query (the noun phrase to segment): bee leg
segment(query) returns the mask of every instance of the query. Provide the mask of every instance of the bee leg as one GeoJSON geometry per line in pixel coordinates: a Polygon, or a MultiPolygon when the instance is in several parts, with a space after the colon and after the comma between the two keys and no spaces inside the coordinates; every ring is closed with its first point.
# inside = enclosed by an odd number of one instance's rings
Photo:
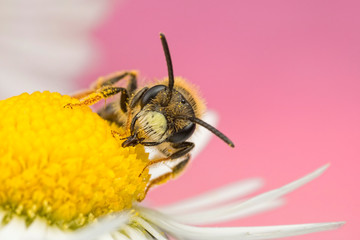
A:
{"type": "Polygon", "coordinates": [[[81,90],[75,93],[71,94],[72,99],[73,98],[80,99],[84,97],[89,95],[95,91],[92,89],[87,89],[85,90],[81,90]]]}
{"type": "Polygon", "coordinates": [[[137,72],[135,71],[131,71],[118,74],[102,83],[102,86],[106,85],[110,85],[111,86],[125,77],[129,75],[130,77],[127,87],[127,91],[123,91],[120,98],[120,106],[121,110],[125,113],[127,112],[127,107],[129,103],[129,97],[137,88],[137,72]]]}
{"type": "MultiPolygon", "coordinates": [[[[102,88],[107,86],[111,86],[128,76],[130,76],[130,80],[128,81],[132,82],[135,82],[135,88],[136,86],[137,71],[126,71],[124,72],[117,72],[107,76],[103,77],[99,77],[95,82],[95,83],[90,86],[90,89],[84,90],[76,93],[71,96],[74,98],[81,99],[102,88]]],[[[134,87],[134,83],[132,84],[134,87]]]]}
{"type": "Polygon", "coordinates": [[[195,144],[191,142],[182,142],[180,143],[176,143],[172,144],[172,147],[175,149],[181,149],[170,155],[171,160],[172,159],[176,159],[181,157],[189,153],[195,146],[195,144]]]}
{"type": "MultiPolygon", "coordinates": [[[[127,91],[123,91],[120,97],[119,106],[123,113],[127,113],[128,112],[128,108],[130,95],[136,90],[137,86],[137,77],[136,72],[125,72],[115,77],[108,79],[108,81],[103,82],[103,85],[111,84],[115,84],[117,80],[118,81],[124,78],[125,76],[130,75],[130,78],[127,87],[127,91]]],[[[97,112],[102,118],[107,120],[111,122],[115,122],[119,123],[119,120],[117,110],[114,110],[114,105],[110,104],[112,105],[106,105],[104,106],[97,112]]],[[[124,125],[124,122],[119,125],[124,125]]]]}
{"type": "Polygon", "coordinates": [[[137,76],[136,72],[131,72],[129,81],[127,87],[127,89],[130,95],[132,95],[135,91],[137,88],[137,76]]]}
{"type": "Polygon", "coordinates": [[[124,72],[116,72],[104,77],[99,77],[95,83],[95,84],[92,85],[92,89],[96,89],[94,90],[107,86],[112,86],[121,80],[128,76],[130,76],[130,82],[135,82],[135,88],[136,86],[137,72],[135,71],[126,71],[124,72]]]}
{"type": "Polygon", "coordinates": [[[171,172],[160,176],[150,181],[145,190],[145,192],[143,196],[138,199],[139,202],[143,200],[147,194],[149,190],[153,187],[157,185],[161,185],[161,184],[165,183],[170,180],[178,177],[185,169],[189,162],[190,158],[190,154],[188,154],[184,157],[186,158],[173,167],[171,172]]]}
{"type": "Polygon", "coordinates": [[[142,88],[140,91],[139,90],[136,94],[132,99],[132,100],[130,104],[130,108],[134,108],[139,102],[142,98],[145,93],[148,89],[148,87],[146,87],[142,88]]]}
{"type": "MultiPolygon", "coordinates": [[[[138,103],[141,99],[144,94],[148,89],[148,87],[144,87],[135,94],[132,98],[130,103],[127,102],[129,106],[130,109],[133,109],[138,103]]],[[[131,124],[132,114],[132,112],[130,111],[128,112],[126,128],[129,129],[131,124]]],[[[128,87],[129,90],[131,86],[129,86],[128,87]]],[[[132,83],[130,82],[129,82],[129,85],[132,83]]],[[[135,91],[134,89],[133,91],[135,91]]],[[[129,101],[128,99],[127,101],[129,101]]]]}
{"type": "Polygon", "coordinates": [[[181,149],[171,154],[169,157],[153,160],[147,163],[143,170],[140,174],[139,176],[141,176],[145,169],[151,166],[152,165],[162,162],[168,161],[170,160],[174,160],[184,156],[187,154],[194,148],[195,144],[191,142],[183,142],[179,143],[175,143],[170,146],[175,149],[181,149]]]}
{"type": "Polygon", "coordinates": [[[108,86],[110,87],[103,87],[88,95],[81,99],[79,103],[70,103],[64,106],[64,107],[71,108],[78,106],[89,106],[94,104],[98,102],[103,99],[105,99],[109,97],[119,93],[120,92],[123,94],[128,95],[126,89],[121,87],[114,87],[108,86]]]}
{"type": "Polygon", "coordinates": [[[121,94],[120,99],[120,107],[123,112],[126,113],[127,111],[128,104],[129,98],[128,90],[124,90],[121,94]]]}

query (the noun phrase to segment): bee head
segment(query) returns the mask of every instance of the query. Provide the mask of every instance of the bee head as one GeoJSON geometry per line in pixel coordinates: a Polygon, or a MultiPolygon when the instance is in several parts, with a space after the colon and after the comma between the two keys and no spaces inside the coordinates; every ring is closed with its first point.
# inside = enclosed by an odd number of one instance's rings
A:
{"type": "MultiPolygon", "coordinates": [[[[180,143],[185,141],[194,133],[197,124],[206,128],[228,144],[229,146],[234,147],[234,145],[231,140],[215,128],[195,116],[194,110],[192,106],[182,94],[174,88],[174,77],[173,68],[168,45],[164,34],[160,33],[160,37],[162,44],[166,60],[168,71],[168,85],[156,85],[147,90],[141,98],[140,103],[143,115],[141,118],[144,119],[144,125],[152,126],[152,131],[157,135],[159,140],[175,143],[180,143]]],[[[135,123],[137,118],[134,118],[132,122],[132,129],[134,129],[135,123]]]]}
{"type": "Polygon", "coordinates": [[[146,92],[141,100],[140,105],[142,109],[141,118],[144,126],[148,126],[162,137],[163,140],[174,143],[183,142],[191,136],[195,130],[196,124],[186,119],[181,118],[181,116],[186,116],[195,117],[195,113],[193,107],[181,93],[175,89],[172,90],[172,96],[169,102],[168,97],[168,88],[164,85],[156,85],[146,92]]]}
{"type": "MultiPolygon", "coordinates": [[[[177,116],[181,116],[184,115],[194,117],[195,115],[194,111],[191,105],[183,95],[178,91],[174,89],[174,82],[175,82],[172,63],[169,48],[165,36],[161,32],[160,37],[166,60],[168,71],[168,85],[156,85],[146,91],[142,97],[140,103],[141,109],[147,112],[146,119],[152,121],[147,118],[157,118],[158,122],[162,122],[161,125],[166,127],[167,136],[166,141],[174,143],[183,142],[191,136],[195,130],[196,124],[188,120],[178,118],[177,116]],[[159,121],[160,119],[164,120],[159,121]]],[[[157,128],[161,131],[166,129],[161,129],[157,128]]],[[[155,126],[155,123],[151,124],[155,126]]]]}

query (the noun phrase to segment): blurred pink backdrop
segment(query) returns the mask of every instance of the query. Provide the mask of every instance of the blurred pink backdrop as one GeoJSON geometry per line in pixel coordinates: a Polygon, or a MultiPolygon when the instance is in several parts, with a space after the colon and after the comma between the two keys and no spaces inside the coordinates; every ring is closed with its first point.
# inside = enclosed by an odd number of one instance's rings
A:
{"type": "Polygon", "coordinates": [[[229,136],[236,143],[236,149],[231,149],[214,136],[207,148],[196,158],[183,176],[151,191],[149,201],[157,204],[170,203],[237,180],[259,176],[266,180],[264,191],[281,186],[306,174],[328,162],[331,166],[323,176],[286,197],[287,203],[283,208],[226,224],[230,226],[273,225],[346,220],[347,224],[340,230],[292,238],[299,239],[358,239],[360,235],[359,225],[360,203],[359,183],[360,89],[360,3],[356,1],[216,1],[197,0],[156,1],[134,0],[115,4],[107,20],[94,34],[101,53],[97,61],[79,80],[79,87],[84,87],[99,76],[118,70],[138,69],[144,81],[167,76],[167,71],[158,33],[163,31],[168,39],[173,60],[175,75],[183,76],[200,87],[209,109],[217,110],[221,118],[218,128],[229,136]]]}

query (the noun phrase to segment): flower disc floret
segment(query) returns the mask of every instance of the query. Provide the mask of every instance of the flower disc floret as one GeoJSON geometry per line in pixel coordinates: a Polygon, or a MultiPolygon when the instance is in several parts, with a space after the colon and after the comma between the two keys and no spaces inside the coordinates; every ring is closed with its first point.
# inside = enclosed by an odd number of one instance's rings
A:
{"type": "Polygon", "coordinates": [[[133,202],[143,198],[149,179],[148,170],[139,176],[148,161],[148,155],[142,146],[122,148],[121,141],[112,134],[112,130],[123,134],[124,130],[111,125],[101,118],[88,107],[65,108],[66,104],[79,102],[78,100],[58,93],[42,92],[37,92],[30,95],[26,93],[4,100],[0,101],[0,111],[2,115],[0,119],[0,211],[5,212],[4,223],[10,221],[13,216],[20,216],[29,224],[36,218],[40,218],[63,229],[69,228],[73,229],[78,228],[106,214],[130,208],[133,202]]]}

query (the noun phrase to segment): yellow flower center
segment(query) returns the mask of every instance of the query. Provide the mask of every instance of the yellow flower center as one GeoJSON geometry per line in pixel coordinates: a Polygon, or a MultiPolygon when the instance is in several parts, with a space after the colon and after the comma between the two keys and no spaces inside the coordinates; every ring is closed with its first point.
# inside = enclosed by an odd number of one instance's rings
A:
{"type": "Polygon", "coordinates": [[[142,146],[122,148],[121,141],[114,137],[111,129],[124,134],[124,130],[110,125],[87,107],[63,108],[67,104],[79,101],[68,96],[63,96],[58,93],[42,92],[37,92],[30,95],[26,93],[4,100],[0,101],[0,211],[7,213],[2,220],[5,224],[14,216],[23,217],[29,225],[36,218],[41,218],[47,220],[48,224],[55,225],[63,229],[75,229],[93,221],[98,217],[113,212],[130,208],[133,202],[144,197],[146,186],[149,180],[149,175],[147,170],[139,177],[149,159],[142,146]]]}

